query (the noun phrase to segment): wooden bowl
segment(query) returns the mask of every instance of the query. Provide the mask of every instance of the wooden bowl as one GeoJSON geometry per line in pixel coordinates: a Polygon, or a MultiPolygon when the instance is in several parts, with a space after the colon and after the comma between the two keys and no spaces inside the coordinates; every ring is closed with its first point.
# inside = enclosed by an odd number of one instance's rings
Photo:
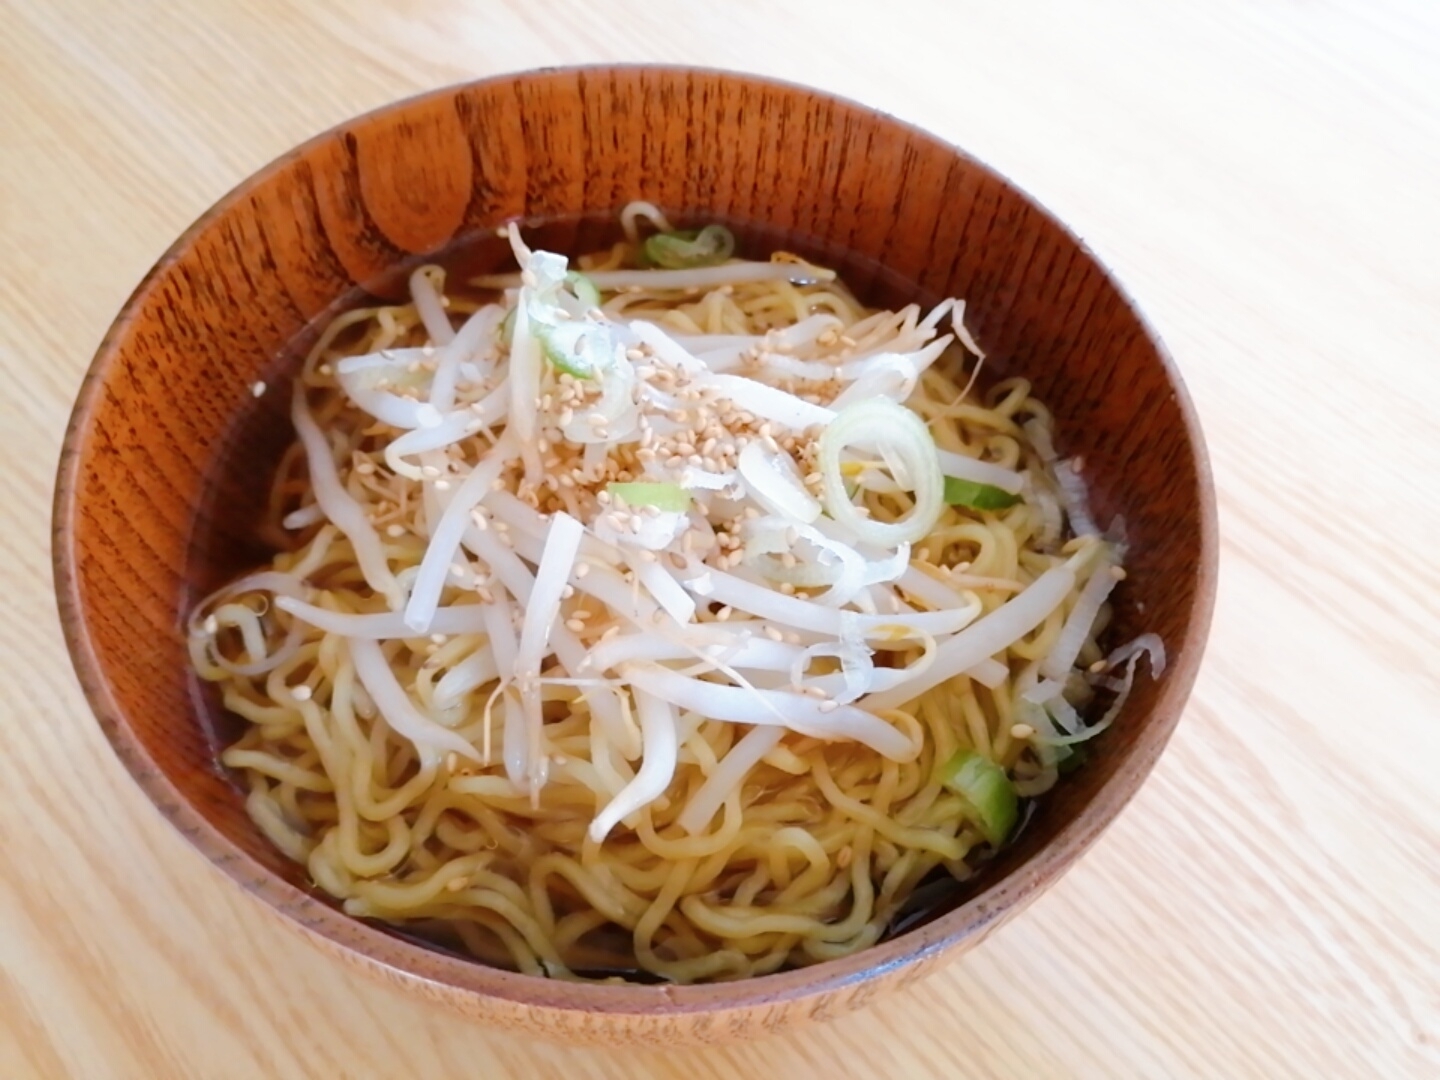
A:
{"type": "Polygon", "coordinates": [[[54,572],[65,633],[83,689],[108,738],[145,793],[202,854],[284,917],[403,987],[505,1027],[576,1041],[675,1043],[750,1035],[853,1008],[965,951],[1059,877],[1133,797],[1175,727],[1199,665],[1215,589],[1217,540],[1211,480],[1197,422],[1178,375],[1152,332],[1096,259],[1052,217],[992,171],[934,137],[868,109],[806,89],[744,76],[676,68],[608,67],[540,71],[445,89],[365,115],[307,143],[240,185],[186,232],[142,282],[105,338],[82,386],[65,441],[55,506],[54,572]],[[499,263],[493,228],[512,218],[546,222],[541,241],[574,252],[603,240],[620,206],[639,196],[686,216],[729,221],[752,252],[777,243],[831,262],[864,297],[879,303],[961,296],[994,378],[1023,372],[1055,411],[1061,451],[1082,454],[1099,519],[1123,513],[1131,544],[1114,639],[1150,629],[1165,639],[1172,665],[1158,684],[1145,678],[1090,763],[1043,800],[1032,822],[958,906],[927,924],[845,959],[740,982],[698,986],[578,985],[507,973],[430,949],[337,911],[249,823],[237,788],[215,763],[227,720],[190,674],[182,623],[193,600],[266,554],[252,528],[275,460],[292,435],[286,414],[290,370],[320,321],[370,290],[393,290],[398,272],[439,251],[475,265],[499,263]]]}

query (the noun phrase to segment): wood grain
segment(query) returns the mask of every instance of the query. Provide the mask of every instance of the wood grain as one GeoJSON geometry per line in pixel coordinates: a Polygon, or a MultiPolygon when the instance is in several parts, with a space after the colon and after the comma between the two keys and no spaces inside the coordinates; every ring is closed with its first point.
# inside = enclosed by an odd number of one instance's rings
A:
{"type": "Polygon", "coordinates": [[[684,23],[638,5],[254,4],[135,20],[115,5],[10,3],[0,15],[7,107],[0,115],[0,358],[11,377],[1,401],[10,618],[2,631],[6,755],[0,761],[0,828],[9,856],[0,944],[0,1072],[7,1076],[570,1075],[1227,1075],[1428,1076],[1440,1067],[1440,815],[1435,802],[1440,572],[1434,557],[1440,442],[1433,416],[1440,268],[1430,256],[1440,231],[1436,14],[1420,3],[1213,5],[1202,13],[1124,5],[890,5],[891,16],[838,17],[830,5],[695,7],[684,23]],[[1220,489],[1225,573],[1209,656],[1192,709],[1150,785],[1092,854],[1024,916],[954,966],[842,1023],[726,1050],[634,1052],[570,1051],[495,1034],[351,973],[208,869],[147,806],[98,734],[70,677],[49,593],[46,523],[53,459],[83,366],[124,297],[167,243],[238,179],[319,129],[403,94],[463,78],[538,64],[616,59],[681,61],[746,68],[828,87],[916,121],[1000,167],[1071,223],[1112,264],[1158,324],[1184,369],[1209,434],[1220,489]],[[238,960],[237,942],[276,958],[262,967],[238,960]]]}

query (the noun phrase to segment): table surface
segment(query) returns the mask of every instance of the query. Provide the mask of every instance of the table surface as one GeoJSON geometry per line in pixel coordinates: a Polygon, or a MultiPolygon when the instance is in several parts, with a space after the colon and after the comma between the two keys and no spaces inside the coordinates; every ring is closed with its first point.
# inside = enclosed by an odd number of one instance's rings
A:
{"type": "Polygon", "coordinates": [[[0,1074],[9,1077],[354,1077],[1117,1076],[1440,1076],[1440,686],[1440,258],[1440,6],[1427,1],[1221,0],[1207,4],[892,2],[883,5],[435,0],[246,0],[132,13],[106,0],[0,0],[0,493],[8,616],[0,624],[0,1074]],[[619,1053],[534,1044],[438,1012],[343,965],[214,871],[152,809],[112,755],[79,694],[59,632],[49,573],[49,497],[66,415],[89,358],[130,289],[177,234],[233,184],[303,139],[363,110],[441,84],[532,66],[615,60],[686,62],[773,74],[845,94],[925,126],[996,166],[1060,215],[1115,269],[1175,352],[1205,423],[1218,484],[1223,544],[1221,585],[1209,654],[1182,726],[1148,785],[1088,857],[1021,918],[941,973],[842,1022],[733,1047],[619,1053]]]}

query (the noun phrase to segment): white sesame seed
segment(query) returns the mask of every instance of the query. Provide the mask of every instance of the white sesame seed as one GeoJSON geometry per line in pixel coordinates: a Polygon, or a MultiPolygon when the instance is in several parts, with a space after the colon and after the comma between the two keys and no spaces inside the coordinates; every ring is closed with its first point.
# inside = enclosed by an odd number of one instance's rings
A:
{"type": "Polygon", "coordinates": [[[219,628],[219,623],[217,617],[212,614],[205,619],[201,627],[205,633],[212,636],[218,632],[219,628]]]}
{"type": "Polygon", "coordinates": [[[256,398],[263,396],[266,391],[268,385],[263,381],[256,381],[251,388],[252,395],[256,398]]]}
{"type": "Polygon", "coordinates": [[[405,529],[402,525],[395,523],[386,527],[386,534],[393,538],[397,538],[405,534],[405,529]]]}
{"type": "Polygon", "coordinates": [[[311,699],[313,693],[310,686],[302,683],[291,688],[291,693],[294,698],[299,701],[306,701],[311,699]]]}

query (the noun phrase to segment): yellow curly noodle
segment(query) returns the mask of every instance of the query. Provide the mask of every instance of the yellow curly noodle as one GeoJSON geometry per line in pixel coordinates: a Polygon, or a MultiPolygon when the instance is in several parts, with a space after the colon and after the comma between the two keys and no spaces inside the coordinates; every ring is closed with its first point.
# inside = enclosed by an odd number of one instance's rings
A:
{"type": "MultiPolygon", "coordinates": [[[[465,695],[454,730],[475,746],[491,746],[488,767],[449,756],[429,765],[386,725],[357,679],[344,639],[291,619],[253,594],[222,595],[209,612],[215,634],[191,637],[195,670],[220,686],[224,707],[249,725],[220,759],[244,779],[249,814],[266,836],[351,914],[408,926],[490,962],[535,975],[574,977],[639,972],[680,983],[748,977],[850,954],[879,940],[916,887],[938,868],[963,881],[988,849],[960,800],[937,780],[938,766],[967,746],[1003,765],[1025,795],[1039,795],[1056,780],[1015,724],[1015,682],[1052,647],[1078,591],[1002,657],[1011,675],[994,690],[959,675],[882,717],[922,740],[916,758],[898,764],[855,742],[822,742],[789,731],[729,795],[705,832],[691,836],[676,816],[748,727],[681,714],[678,768],[666,793],[597,843],[586,836],[593,815],[632,778],[640,738],[626,703],[627,746],[613,745],[592,718],[583,685],[542,684],[551,767],[537,800],[511,784],[501,766],[504,732],[486,730],[493,682],[465,695]],[[227,665],[271,651],[290,632],[300,635],[294,654],[261,676],[238,676],[227,665]]],[[[333,365],[346,356],[428,341],[414,304],[350,310],[327,328],[300,375],[314,418],[330,440],[345,489],[365,506],[400,579],[424,554],[420,486],[385,469],[382,449],[399,433],[355,408],[337,387],[333,365]]],[[[758,334],[824,311],[841,319],[843,329],[795,352],[811,360],[885,339],[919,319],[919,308],[871,313],[838,282],[804,285],[775,281],[682,291],[627,290],[606,297],[606,313],[648,317],[675,332],[758,334]]],[[[1043,544],[1040,517],[1028,499],[996,513],[949,506],[928,538],[914,547],[913,564],[953,586],[974,591],[989,612],[1093,539],[1043,544]]],[[[1038,475],[1045,469],[1021,424],[1052,420],[1021,378],[995,385],[982,405],[965,397],[957,346],[924,374],[909,405],[927,421],[938,445],[1038,475]]],[[[364,582],[351,544],[333,525],[308,527],[299,546],[276,554],[271,567],[304,579],[319,605],[341,612],[385,612],[388,606],[364,582]]],[[[388,664],[424,709],[433,709],[439,677],[488,643],[480,633],[383,641],[388,664]]],[[[279,519],[311,500],[299,447],[284,457],[270,500],[270,530],[284,536],[279,519]]],[[[582,642],[591,646],[613,623],[594,601],[578,595],[565,600],[562,619],[583,621],[582,642]]],[[[865,491],[873,518],[892,521],[908,510],[909,496],[865,491]]],[[[587,270],[634,264],[634,245],[626,243],[579,260],[587,270]]],[[[471,467],[499,431],[479,432],[451,451],[471,467]]],[[[910,664],[920,646],[897,642],[887,662],[910,664]]],[[[1087,666],[1103,657],[1092,633],[1078,662],[1087,666]]],[[[612,463],[633,466],[630,445],[610,448],[612,463]]],[[[476,305],[451,294],[452,315],[476,305]]],[[[701,604],[699,621],[721,618],[701,604]]]]}

